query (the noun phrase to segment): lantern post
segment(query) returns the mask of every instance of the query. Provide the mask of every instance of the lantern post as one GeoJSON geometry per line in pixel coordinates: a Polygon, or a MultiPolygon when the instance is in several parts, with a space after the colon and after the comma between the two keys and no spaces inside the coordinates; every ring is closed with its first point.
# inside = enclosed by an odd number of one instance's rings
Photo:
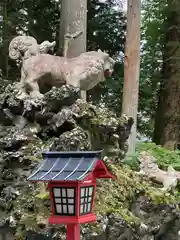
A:
{"type": "Polygon", "coordinates": [[[80,224],[71,224],[67,225],[67,240],[79,240],[80,238],[80,224]]]}
{"type": "Polygon", "coordinates": [[[78,151],[76,152],[49,152],[43,153],[43,162],[28,178],[28,180],[33,182],[42,181],[48,183],[48,187],[50,195],[51,206],[52,214],[49,218],[49,224],[65,224],[67,227],[67,240],[80,240],[80,224],[82,224],[96,221],[96,217],[94,213],[94,202],[96,187],[96,178],[111,178],[115,180],[117,177],[109,172],[102,158],[102,151],[78,151]]]}

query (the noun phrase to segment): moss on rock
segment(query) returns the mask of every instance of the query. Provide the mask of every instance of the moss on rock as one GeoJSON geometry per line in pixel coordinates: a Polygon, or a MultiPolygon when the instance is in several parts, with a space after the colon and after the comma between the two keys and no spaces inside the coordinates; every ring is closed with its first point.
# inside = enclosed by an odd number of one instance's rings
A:
{"type": "MultiPolygon", "coordinates": [[[[108,164],[110,164],[111,170],[115,173],[117,177],[117,181],[111,180],[97,180],[97,188],[95,208],[95,212],[99,220],[106,216],[113,214],[121,217],[128,225],[132,226],[136,226],[140,224],[141,220],[131,212],[131,205],[136,198],[140,195],[148,196],[150,200],[153,204],[173,204],[180,200],[180,196],[176,195],[172,195],[168,193],[162,191],[156,188],[149,182],[142,178],[136,173],[128,168],[114,164],[109,161],[108,164]]],[[[21,212],[21,218],[18,224],[17,232],[20,232],[20,229],[32,230],[34,231],[41,232],[43,227],[45,227],[46,221],[50,214],[50,204],[49,195],[41,185],[36,185],[36,187],[26,192],[17,199],[15,204],[15,208],[21,212]]],[[[82,226],[82,232],[84,228],[85,229],[91,229],[91,231],[98,234],[101,230],[100,221],[95,223],[82,226]]],[[[16,238],[19,240],[22,238],[16,238]]],[[[23,230],[22,231],[23,236],[23,230]]]]}
{"type": "MultiPolygon", "coordinates": [[[[43,101],[33,102],[29,99],[25,101],[17,99],[15,85],[7,87],[4,93],[0,95],[3,104],[0,106],[3,113],[5,105],[14,115],[22,115],[26,120],[27,138],[24,132],[25,129],[20,128],[14,125],[13,121],[9,121],[10,126],[6,127],[5,131],[1,131],[4,139],[1,143],[0,174],[0,178],[1,182],[0,187],[0,212],[2,224],[9,220],[9,224],[15,231],[15,240],[24,240],[27,231],[32,231],[44,234],[54,227],[48,225],[47,220],[51,212],[49,195],[46,190],[46,186],[40,183],[32,184],[25,180],[32,170],[42,159],[41,153],[47,150],[67,151],[68,150],[98,150],[103,149],[106,156],[105,161],[109,168],[117,177],[117,181],[109,180],[98,180],[96,197],[95,210],[98,221],[95,223],[82,226],[82,233],[91,231],[95,234],[101,233],[103,221],[110,216],[119,216],[123,223],[121,224],[122,228],[125,221],[130,226],[136,226],[140,224],[142,220],[133,210],[132,206],[139,196],[148,197],[149,201],[156,206],[163,204],[176,204],[180,199],[177,193],[171,194],[161,191],[145,178],[141,177],[127,166],[122,165],[121,161],[124,157],[127,151],[127,140],[133,123],[131,119],[124,116],[119,118],[112,112],[107,109],[94,106],[81,100],[77,100],[78,94],[76,90],[65,86],[63,88],[53,89],[50,92],[46,93],[43,101]],[[31,131],[29,139],[29,131],[33,125],[38,131],[31,131]],[[113,162],[107,157],[113,156],[113,162]],[[18,132],[23,138],[18,139],[18,132]]],[[[61,240],[64,233],[64,227],[57,225],[55,231],[61,240]]],[[[5,127],[6,117],[1,124],[1,129],[5,127]]],[[[161,158],[166,157],[165,154],[161,154],[161,158]]],[[[166,161],[167,166],[171,161],[166,161]]]]}
{"type": "Polygon", "coordinates": [[[180,201],[180,196],[177,192],[173,195],[167,192],[161,191],[161,189],[154,187],[152,183],[144,179],[135,172],[126,167],[122,166],[122,167],[117,164],[113,164],[109,161],[110,168],[117,177],[117,181],[110,180],[106,181],[102,180],[98,181],[96,202],[95,209],[96,209],[96,213],[101,215],[113,213],[118,214],[130,225],[140,223],[140,219],[133,215],[131,211],[131,205],[136,198],[141,195],[149,197],[150,201],[155,204],[174,204],[180,201]]]}
{"type": "Polygon", "coordinates": [[[72,107],[72,110],[78,115],[77,120],[77,124],[84,130],[89,132],[90,139],[93,151],[94,150],[104,149],[105,155],[112,156],[116,156],[121,160],[125,155],[127,148],[126,141],[130,133],[130,130],[133,123],[132,119],[125,116],[119,117],[114,113],[108,109],[95,106],[83,101],[78,99],[72,107]]]}

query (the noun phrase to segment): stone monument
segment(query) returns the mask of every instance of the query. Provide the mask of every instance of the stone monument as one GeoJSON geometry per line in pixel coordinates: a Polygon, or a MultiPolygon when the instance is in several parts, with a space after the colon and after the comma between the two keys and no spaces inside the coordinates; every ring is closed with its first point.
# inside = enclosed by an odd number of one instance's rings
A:
{"type": "Polygon", "coordinates": [[[21,74],[21,81],[17,86],[19,90],[19,98],[26,98],[28,93],[30,94],[32,99],[43,98],[42,89],[50,89],[54,86],[56,87],[60,87],[63,85],[70,85],[81,90],[90,90],[105,79],[105,76],[111,76],[115,62],[108,54],[100,50],[96,51],[86,52],[75,58],[68,59],[67,57],[60,57],[48,54],[43,54],[54,47],[55,43],[53,42],[44,41],[41,45],[38,45],[36,39],[28,36],[21,36],[13,39],[10,44],[9,49],[9,56],[13,59],[22,59],[21,74]]]}

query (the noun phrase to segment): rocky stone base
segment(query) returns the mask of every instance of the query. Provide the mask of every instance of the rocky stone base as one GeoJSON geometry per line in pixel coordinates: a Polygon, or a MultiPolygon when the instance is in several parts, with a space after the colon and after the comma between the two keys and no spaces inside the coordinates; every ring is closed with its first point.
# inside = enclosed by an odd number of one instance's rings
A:
{"type": "MultiPolygon", "coordinates": [[[[31,223],[43,228],[44,235],[44,227],[48,214],[44,217],[41,215],[34,219],[35,215],[31,216],[30,212],[38,211],[36,203],[37,198],[35,196],[40,192],[45,191],[45,186],[41,187],[32,185],[25,180],[35,166],[42,160],[41,153],[48,150],[57,151],[80,150],[99,150],[104,149],[105,155],[117,156],[117,159],[123,159],[127,150],[127,140],[133,121],[125,117],[119,118],[107,109],[94,106],[79,99],[79,90],[69,86],[64,86],[60,88],[53,88],[45,94],[43,99],[33,100],[28,97],[22,100],[18,98],[18,91],[15,84],[7,86],[0,95],[0,190],[0,222],[2,227],[7,225],[10,226],[15,239],[24,239],[26,234],[30,236],[33,231],[31,223]]],[[[49,204],[49,200],[47,201],[48,213],[50,213],[49,204]]],[[[40,210],[41,212],[46,204],[44,202],[40,210]]]]}
{"type": "Polygon", "coordinates": [[[42,183],[32,184],[26,181],[27,177],[31,172],[34,167],[42,161],[41,152],[50,150],[55,151],[82,150],[99,150],[104,149],[104,153],[108,167],[118,176],[118,182],[108,181],[98,181],[97,186],[96,205],[97,222],[93,224],[83,225],[81,229],[82,239],[136,240],[137,239],[146,240],[150,239],[163,240],[178,240],[180,226],[178,205],[175,197],[161,193],[145,180],[132,171],[124,167],[121,162],[127,151],[127,141],[133,122],[131,118],[123,117],[119,118],[113,113],[107,109],[100,107],[94,106],[79,99],[79,91],[69,86],[64,86],[60,88],[54,88],[45,94],[43,100],[33,101],[29,98],[22,100],[17,98],[17,91],[14,84],[8,85],[0,96],[0,216],[0,238],[5,239],[5,235],[11,239],[16,240],[65,239],[65,226],[53,226],[48,224],[48,217],[50,214],[50,204],[49,195],[46,191],[46,186],[42,183]],[[167,203],[176,203],[171,205],[167,203]]]}

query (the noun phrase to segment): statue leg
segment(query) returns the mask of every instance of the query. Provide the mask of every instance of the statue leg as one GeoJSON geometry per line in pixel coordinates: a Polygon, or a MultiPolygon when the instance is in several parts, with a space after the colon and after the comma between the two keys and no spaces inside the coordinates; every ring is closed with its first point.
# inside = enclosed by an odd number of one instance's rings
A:
{"type": "Polygon", "coordinates": [[[29,80],[28,85],[30,89],[30,94],[31,98],[36,99],[43,98],[44,96],[44,95],[40,93],[39,86],[37,82],[38,81],[32,80],[34,81],[30,81],[29,80]]]}
{"type": "Polygon", "coordinates": [[[21,69],[21,78],[20,82],[16,84],[17,89],[19,90],[18,94],[18,98],[23,99],[27,97],[28,97],[28,95],[26,91],[25,80],[25,75],[23,69],[21,69]]]}

